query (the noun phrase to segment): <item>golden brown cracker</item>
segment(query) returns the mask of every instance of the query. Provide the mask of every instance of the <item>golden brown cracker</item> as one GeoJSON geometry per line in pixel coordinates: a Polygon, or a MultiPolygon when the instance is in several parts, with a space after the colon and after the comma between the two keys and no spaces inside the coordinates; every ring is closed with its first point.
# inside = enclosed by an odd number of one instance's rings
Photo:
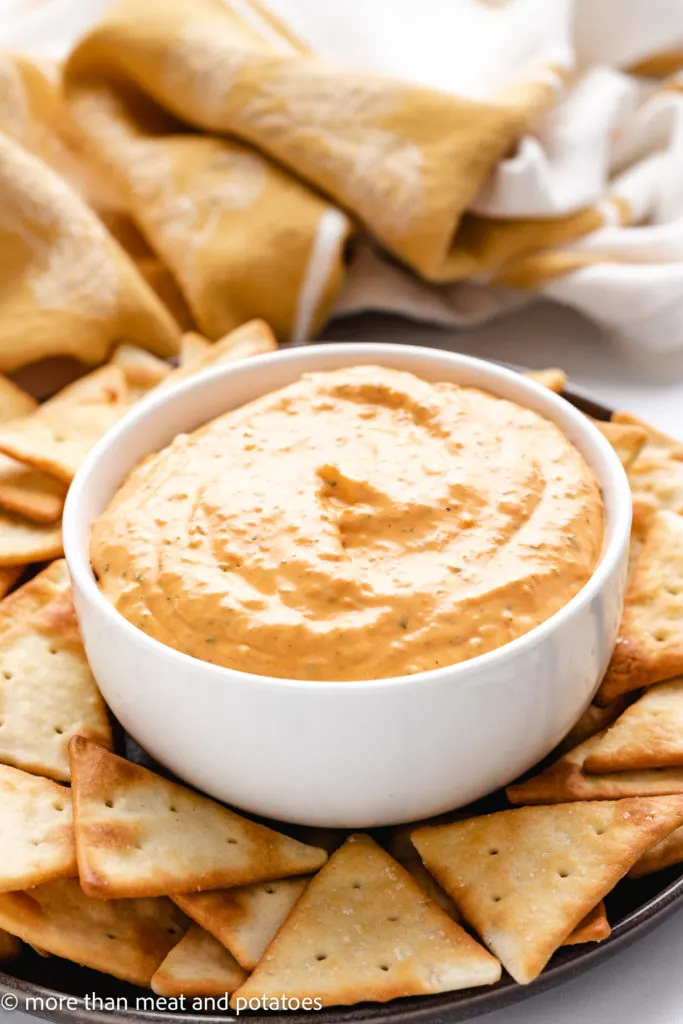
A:
{"type": "Polygon", "coordinates": [[[607,916],[604,901],[601,902],[589,912],[564,942],[565,946],[582,944],[602,941],[610,936],[611,930],[607,916]]]}
{"type": "MultiPolygon", "coordinates": [[[[111,745],[111,729],[106,708],[88,665],[79,632],[70,591],[59,593],[33,614],[23,619],[19,613],[16,624],[3,631],[0,617],[0,717],[3,723],[0,733],[0,762],[61,781],[69,781],[68,742],[73,735],[89,735],[104,744],[111,745]]],[[[21,600],[17,599],[13,606],[21,614],[21,600]]],[[[34,602],[30,596],[23,599],[27,602],[34,602]]]]}
{"type": "Polygon", "coordinates": [[[584,772],[599,773],[638,769],[648,769],[664,767],[683,767],[683,676],[651,687],[614,722],[603,734],[600,742],[584,761],[584,772]]]}
{"type": "Polygon", "coordinates": [[[70,586],[70,579],[65,559],[57,559],[11,594],[0,601],[0,637],[9,630],[25,622],[44,607],[56,596],[67,591],[70,586]]]}
{"type": "Polygon", "coordinates": [[[126,412],[128,401],[126,378],[120,367],[109,364],[74,382],[38,408],[30,416],[0,424],[0,449],[4,454],[54,476],[69,484],[94,443],[126,412]]]}
{"type": "Polygon", "coordinates": [[[143,987],[149,987],[152,977],[171,949],[182,936],[186,926],[184,917],[169,899],[135,899],[104,902],[87,897],[82,891],[77,879],[62,879],[24,891],[0,894],[0,926],[28,943],[52,954],[143,987]]]}
{"type": "Polygon", "coordinates": [[[68,486],[62,481],[4,455],[0,455],[0,508],[40,523],[56,523],[61,517],[68,486]]]}
{"type": "Polygon", "coordinates": [[[0,893],[28,888],[59,878],[77,875],[71,796],[70,790],[46,778],[42,778],[0,764],[0,893]]]}
{"type": "Polygon", "coordinates": [[[614,722],[625,709],[628,703],[628,696],[624,695],[605,707],[592,703],[582,714],[565,738],[555,750],[555,754],[560,755],[571,750],[592,736],[602,731],[614,722]]]}
{"type": "Polygon", "coordinates": [[[549,368],[545,369],[527,371],[524,375],[535,382],[547,388],[555,393],[560,394],[564,391],[567,383],[567,377],[565,372],[558,368],[549,368]]]}
{"type": "Polygon", "coordinates": [[[683,673],[683,517],[669,511],[661,510],[654,514],[632,573],[626,594],[624,612],[615,649],[608,669],[597,696],[598,703],[609,703],[623,693],[660,682],[683,673]]]}
{"type": "Polygon", "coordinates": [[[238,998],[278,996],[319,999],[323,1006],[346,1005],[367,1001],[382,1002],[399,997],[448,991],[495,983],[500,977],[500,964],[426,895],[409,873],[366,835],[354,835],[330,857],[328,864],[315,876],[266,951],[257,968],[230,1000],[233,1008],[238,998]]]}
{"type": "Polygon", "coordinates": [[[167,378],[172,371],[170,364],[144,349],[128,343],[122,343],[115,350],[111,359],[111,364],[117,366],[123,371],[128,387],[128,401],[133,403],[146,396],[149,391],[167,378]]]}
{"type": "Polygon", "coordinates": [[[644,428],[636,425],[617,423],[610,421],[593,420],[596,426],[614,448],[620,460],[626,469],[631,466],[647,442],[647,433],[644,428]]]}
{"type": "Polygon", "coordinates": [[[666,837],[646,851],[642,856],[633,866],[629,872],[629,877],[636,878],[659,871],[683,862],[683,826],[673,831],[666,837]]]}
{"type": "Polygon", "coordinates": [[[36,522],[8,511],[0,510],[0,567],[15,566],[24,566],[30,563],[50,560],[60,557],[63,551],[61,522],[49,523],[36,522]]]}
{"type": "Polygon", "coordinates": [[[320,867],[328,857],[324,851],[308,846],[240,816],[212,800],[119,757],[88,740],[77,736],[70,745],[77,853],[81,883],[86,894],[104,899],[179,893],[234,886],[259,880],[307,873],[320,867]]]}
{"type": "Polygon", "coordinates": [[[460,911],[517,982],[525,985],[536,978],[555,951],[648,848],[666,836],[683,822],[683,797],[670,796],[518,808],[442,826],[417,829],[412,839],[428,870],[453,899],[460,911]]]}
{"type": "Polygon", "coordinates": [[[308,885],[310,878],[306,876],[302,878],[274,880],[226,889],[181,895],[175,895],[173,899],[186,915],[200,925],[226,948],[246,971],[253,970],[271,941],[308,885]]]}
{"type": "Polygon", "coordinates": [[[234,992],[246,979],[247,975],[227,949],[198,925],[193,924],[179,942],[173,948],[159,967],[151,980],[151,988],[156,994],[171,997],[184,995],[188,997],[222,996],[234,992]]]}
{"type": "Polygon", "coordinates": [[[630,414],[617,412],[612,417],[613,423],[640,428],[646,432],[646,441],[640,452],[628,469],[629,482],[635,498],[650,497],[658,502],[659,507],[679,513],[683,511],[683,442],[671,437],[647,423],[630,414]]]}
{"type": "Polygon", "coordinates": [[[183,334],[181,338],[180,355],[179,365],[183,368],[190,369],[200,363],[202,359],[210,350],[212,346],[211,341],[195,331],[188,331],[183,334]]]}
{"type": "Polygon", "coordinates": [[[270,327],[263,320],[254,320],[246,323],[209,346],[203,353],[197,340],[187,343],[192,346],[186,358],[181,358],[181,365],[169,375],[163,386],[168,386],[212,366],[232,362],[277,350],[278,343],[270,327]]]}
{"type": "Polygon", "coordinates": [[[507,796],[512,804],[528,804],[559,803],[569,801],[616,799],[639,796],[652,796],[683,793],[683,768],[672,768],[653,770],[623,771],[600,774],[590,774],[583,771],[583,765],[591,753],[596,750],[604,734],[600,733],[591,737],[564,755],[539,774],[505,788],[507,796]]]}

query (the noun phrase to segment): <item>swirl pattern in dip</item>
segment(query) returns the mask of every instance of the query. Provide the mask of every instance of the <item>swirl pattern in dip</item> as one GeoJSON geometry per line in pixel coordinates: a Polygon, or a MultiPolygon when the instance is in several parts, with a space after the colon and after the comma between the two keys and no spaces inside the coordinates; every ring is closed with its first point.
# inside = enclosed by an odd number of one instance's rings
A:
{"type": "Polygon", "coordinates": [[[364,680],[398,676],[453,664],[495,649],[538,625],[567,603],[592,574],[603,544],[604,511],[598,484],[582,456],[556,426],[530,410],[473,388],[424,381],[411,374],[379,367],[360,366],[306,375],[296,383],[224,415],[190,435],[182,435],[135,469],[93,528],[90,554],[104,594],[129,621],[161,642],[197,658],[250,673],[313,680],[364,680]]]}

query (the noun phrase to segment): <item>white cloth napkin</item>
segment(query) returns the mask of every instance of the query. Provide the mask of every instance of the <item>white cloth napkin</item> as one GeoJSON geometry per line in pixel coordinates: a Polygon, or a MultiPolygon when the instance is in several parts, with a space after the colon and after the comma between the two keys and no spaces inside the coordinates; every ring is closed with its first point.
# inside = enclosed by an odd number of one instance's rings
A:
{"type": "MultiPolygon", "coordinates": [[[[558,91],[558,103],[498,166],[473,203],[472,211],[491,218],[556,218],[598,203],[604,225],[561,249],[569,269],[522,291],[481,280],[430,286],[385,257],[371,242],[359,246],[336,310],[338,314],[381,308],[446,325],[479,323],[541,294],[574,307],[627,340],[660,352],[683,348],[683,70],[683,12],[683,0],[371,0],[268,0],[267,6],[319,55],[352,68],[370,70],[479,99],[504,96],[506,88],[537,66],[558,91]],[[656,58],[668,75],[644,78],[632,72],[636,65],[656,70],[656,58]]],[[[0,0],[0,44],[61,57],[108,4],[103,0],[0,0]]],[[[224,0],[234,8],[254,10],[240,0],[224,0]]]]}

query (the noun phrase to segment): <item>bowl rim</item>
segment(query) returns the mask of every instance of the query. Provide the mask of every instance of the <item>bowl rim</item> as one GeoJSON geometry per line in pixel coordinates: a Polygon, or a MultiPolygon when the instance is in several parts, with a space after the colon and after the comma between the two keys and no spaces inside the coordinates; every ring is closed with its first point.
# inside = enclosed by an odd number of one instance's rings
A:
{"type": "MultiPolygon", "coordinates": [[[[345,693],[423,686],[447,681],[449,685],[465,684],[481,669],[489,669],[542,642],[595,598],[623,558],[631,534],[632,498],[626,472],[614,449],[588,417],[560,396],[513,369],[491,361],[433,347],[381,342],[335,342],[282,349],[239,362],[216,365],[145,397],[96,443],[79,469],[69,489],[63,512],[63,540],[65,557],[73,583],[82,596],[100,612],[106,622],[157,657],[167,657],[217,683],[236,682],[267,690],[277,687],[303,691],[345,693]],[[92,570],[87,540],[80,544],[82,506],[92,472],[120,440],[133,433],[149,418],[155,420],[169,404],[180,407],[186,396],[200,391],[215,381],[250,376],[266,365],[295,363],[319,352],[322,363],[349,355],[346,365],[355,365],[356,361],[381,363],[382,354],[412,356],[484,373],[493,385],[498,381],[510,381],[549,408],[548,418],[562,429],[551,414],[553,410],[569,421],[601,455],[615,491],[614,508],[610,516],[606,509],[606,545],[592,574],[579,591],[554,614],[514,640],[468,660],[412,674],[367,680],[306,680],[260,675],[207,662],[165,645],[133,625],[101,593],[92,570]]],[[[598,480],[602,490],[606,477],[598,480]]],[[[301,372],[315,372],[323,366],[301,372]]]]}

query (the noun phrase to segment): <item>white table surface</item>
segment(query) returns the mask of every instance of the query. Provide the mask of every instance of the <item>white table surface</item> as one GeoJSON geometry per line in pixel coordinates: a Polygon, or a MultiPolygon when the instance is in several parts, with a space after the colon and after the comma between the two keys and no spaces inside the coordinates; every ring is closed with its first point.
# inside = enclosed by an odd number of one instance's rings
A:
{"type": "MultiPolygon", "coordinates": [[[[637,354],[602,336],[594,326],[568,310],[544,304],[533,306],[480,330],[444,335],[429,328],[414,325],[386,324],[373,330],[373,338],[412,340],[448,345],[468,353],[527,365],[536,368],[555,365],[565,368],[573,382],[586,389],[612,407],[626,409],[683,438],[683,354],[676,362],[670,357],[640,359],[637,354]]],[[[486,1024],[683,1024],[683,908],[631,947],[577,979],[510,1008],[485,1016],[486,1024]]],[[[23,1014],[0,1012],[0,1024],[28,1024],[32,1019],[23,1014]]],[[[368,336],[366,327],[349,329],[337,324],[334,329],[334,336],[368,336]]]]}

